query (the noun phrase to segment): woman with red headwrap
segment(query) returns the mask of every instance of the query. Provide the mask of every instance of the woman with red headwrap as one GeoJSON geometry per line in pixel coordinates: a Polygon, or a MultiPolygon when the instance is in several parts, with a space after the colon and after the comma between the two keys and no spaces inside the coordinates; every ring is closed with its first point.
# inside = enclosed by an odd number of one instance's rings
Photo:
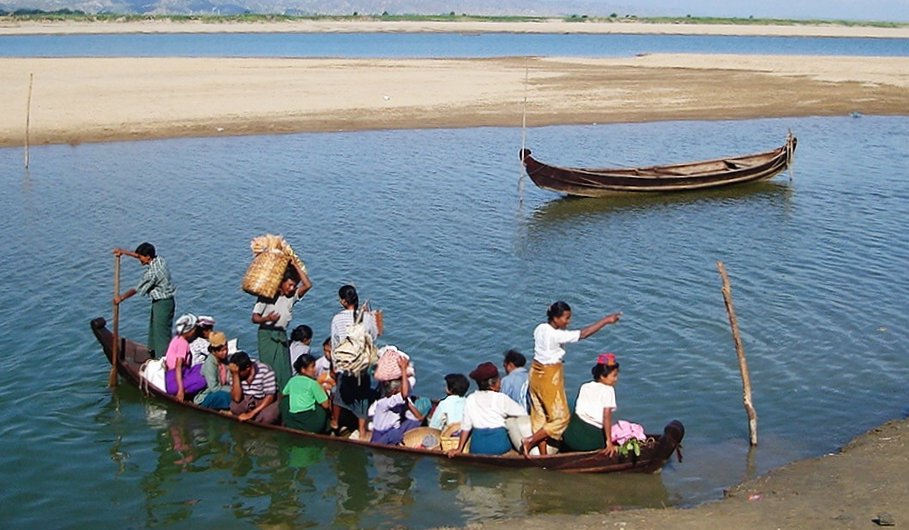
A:
{"type": "Polygon", "coordinates": [[[613,412],[617,409],[614,387],[619,375],[619,364],[612,353],[598,355],[598,362],[591,370],[593,379],[581,385],[576,402],[575,410],[563,435],[563,449],[570,451],[589,451],[602,449],[604,454],[611,455],[617,451],[612,439],[613,412]]]}

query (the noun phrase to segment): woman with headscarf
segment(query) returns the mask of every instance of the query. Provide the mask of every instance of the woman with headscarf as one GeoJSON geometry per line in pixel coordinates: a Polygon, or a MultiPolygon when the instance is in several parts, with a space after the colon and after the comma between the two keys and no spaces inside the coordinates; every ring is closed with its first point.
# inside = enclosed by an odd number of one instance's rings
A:
{"type": "Polygon", "coordinates": [[[178,400],[183,401],[187,395],[192,395],[206,387],[205,380],[201,373],[202,365],[191,366],[191,355],[189,341],[196,333],[197,317],[192,314],[184,314],[175,322],[175,333],[169,344],[165,357],[165,381],[167,393],[175,396],[178,400]]]}

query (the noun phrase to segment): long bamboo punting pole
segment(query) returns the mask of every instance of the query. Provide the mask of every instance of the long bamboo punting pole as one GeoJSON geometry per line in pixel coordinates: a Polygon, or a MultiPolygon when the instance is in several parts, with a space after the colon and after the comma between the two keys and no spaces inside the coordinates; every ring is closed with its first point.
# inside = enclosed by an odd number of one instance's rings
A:
{"type": "Polygon", "coordinates": [[[30,113],[32,92],[33,74],[30,72],[27,100],[27,106],[25,130],[24,147],[24,164],[26,170],[29,166],[29,146],[30,124],[30,113]]]}
{"type": "MultiPolygon", "coordinates": [[[[524,99],[523,97],[522,118],[521,153],[523,153],[526,145],[526,126],[527,104],[527,96],[529,73],[529,68],[527,64],[527,59],[525,59],[524,99]]],[[[522,159],[518,186],[519,196],[519,204],[523,206],[524,177],[526,173],[523,160],[522,159]]]]}
{"type": "MultiPolygon", "coordinates": [[[[120,352],[119,321],[119,304],[115,302],[113,305],[113,322],[112,326],[113,336],[113,342],[111,364],[111,370],[109,376],[109,387],[116,387],[118,383],[118,368],[120,352]]],[[[120,267],[121,257],[115,254],[114,273],[114,297],[119,296],[120,290],[120,267]]]]}
{"type": "Polygon", "coordinates": [[[730,282],[724,265],[722,261],[717,261],[717,267],[721,276],[723,284],[722,291],[726,309],[732,331],[733,338],[738,359],[743,385],[743,397],[744,407],[747,413],[749,421],[750,442],[751,446],[757,446],[757,416],[752,402],[750,377],[744,350],[738,326],[733,303],[730,282]]]}

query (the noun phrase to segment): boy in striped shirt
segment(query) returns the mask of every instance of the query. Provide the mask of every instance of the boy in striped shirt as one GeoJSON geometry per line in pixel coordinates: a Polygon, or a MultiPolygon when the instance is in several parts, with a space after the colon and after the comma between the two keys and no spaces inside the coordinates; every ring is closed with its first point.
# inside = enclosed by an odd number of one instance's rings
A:
{"type": "Polygon", "coordinates": [[[276,423],[279,418],[275,372],[265,363],[251,360],[247,353],[242,351],[234,354],[230,359],[229,369],[231,374],[231,411],[241,421],[250,421],[269,424],[276,423]]]}

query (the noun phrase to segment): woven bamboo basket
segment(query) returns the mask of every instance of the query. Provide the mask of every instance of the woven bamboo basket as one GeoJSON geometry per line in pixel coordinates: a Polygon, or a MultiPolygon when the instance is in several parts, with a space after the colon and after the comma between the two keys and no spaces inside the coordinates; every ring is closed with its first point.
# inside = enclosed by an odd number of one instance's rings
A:
{"type": "Polygon", "coordinates": [[[430,427],[418,427],[408,431],[404,434],[403,443],[405,446],[415,448],[438,449],[441,431],[430,427]]]}
{"type": "Polygon", "coordinates": [[[242,289],[249,294],[271,298],[275,296],[286,271],[290,259],[286,254],[273,249],[264,251],[256,255],[243,278],[242,289]]]}
{"type": "MultiPolygon", "coordinates": [[[[446,427],[441,433],[440,438],[441,451],[448,451],[453,449],[457,449],[460,438],[460,422],[456,422],[448,425],[446,427]]],[[[470,442],[469,439],[467,444],[465,447],[464,452],[469,452],[470,442]]]]}

